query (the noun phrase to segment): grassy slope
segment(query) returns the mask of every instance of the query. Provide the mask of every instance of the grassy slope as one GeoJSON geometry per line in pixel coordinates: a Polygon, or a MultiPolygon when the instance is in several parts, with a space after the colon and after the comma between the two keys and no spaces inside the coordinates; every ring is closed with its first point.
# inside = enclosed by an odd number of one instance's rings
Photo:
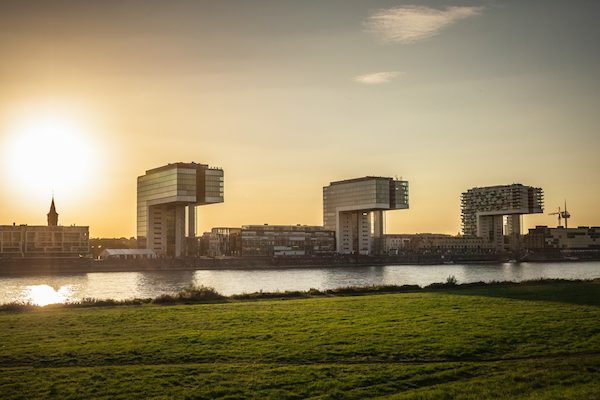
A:
{"type": "Polygon", "coordinates": [[[556,283],[512,287],[463,289],[450,291],[293,300],[169,306],[144,305],[140,306],[45,310],[27,313],[0,313],[0,392],[2,398],[249,398],[355,398],[376,397],[400,399],[409,398],[495,398],[499,397],[532,398],[600,398],[600,285],[596,283],[556,283]]]}

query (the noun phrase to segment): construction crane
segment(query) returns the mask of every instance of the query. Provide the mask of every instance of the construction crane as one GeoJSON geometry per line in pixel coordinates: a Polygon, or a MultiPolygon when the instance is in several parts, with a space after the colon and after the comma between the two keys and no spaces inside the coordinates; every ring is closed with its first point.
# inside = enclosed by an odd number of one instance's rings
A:
{"type": "Polygon", "coordinates": [[[571,216],[569,212],[568,213],[567,208],[566,199],[564,205],[565,206],[564,210],[562,213],[562,218],[564,219],[565,225],[565,229],[568,228],[568,220],[571,216]]]}
{"type": "Polygon", "coordinates": [[[550,213],[547,215],[557,215],[558,217],[558,226],[562,226],[561,221],[562,218],[561,213],[561,209],[559,205],[558,210],[558,212],[550,213]]]}
{"type": "Polygon", "coordinates": [[[568,220],[571,216],[567,209],[566,201],[565,199],[564,212],[563,210],[562,212],[560,207],[558,207],[558,212],[552,213],[547,214],[550,215],[557,215],[558,217],[558,226],[562,226],[561,221],[563,219],[564,219],[565,225],[565,229],[569,228],[568,227],[568,220]]]}

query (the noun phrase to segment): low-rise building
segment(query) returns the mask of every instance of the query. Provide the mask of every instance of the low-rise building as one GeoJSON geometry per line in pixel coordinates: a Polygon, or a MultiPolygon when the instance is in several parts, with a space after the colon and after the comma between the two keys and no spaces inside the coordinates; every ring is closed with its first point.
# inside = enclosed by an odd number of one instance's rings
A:
{"type": "Polygon", "coordinates": [[[293,225],[266,225],[247,225],[242,227],[241,234],[241,247],[243,256],[310,256],[331,255],[335,253],[335,232],[319,226],[293,225]]]}
{"type": "Polygon", "coordinates": [[[483,238],[475,236],[455,236],[444,234],[421,233],[419,234],[392,234],[384,236],[384,244],[385,252],[390,255],[395,255],[405,253],[428,253],[443,254],[447,253],[462,254],[473,254],[488,253],[494,250],[495,246],[491,243],[483,238]]]}
{"type": "Polygon", "coordinates": [[[241,228],[218,227],[212,229],[210,233],[207,234],[207,242],[208,240],[206,255],[213,257],[226,256],[239,256],[241,253],[241,228]]]}
{"type": "Polygon", "coordinates": [[[588,250],[600,251],[600,227],[592,227],[582,226],[575,228],[565,228],[561,226],[555,228],[551,228],[546,226],[536,226],[535,228],[531,228],[528,233],[524,238],[524,248],[532,251],[554,249],[576,251],[590,251],[588,250]]]}
{"type": "Polygon", "coordinates": [[[383,249],[385,254],[392,255],[396,255],[400,254],[405,251],[410,247],[411,242],[415,236],[415,234],[385,234],[383,240],[383,249]]]}
{"type": "Polygon", "coordinates": [[[48,216],[48,226],[38,225],[0,225],[0,255],[4,258],[62,257],[75,257],[86,256],[90,252],[89,241],[89,226],[58,226],[58,215],[53,198],[48,216]]]}
{"type": "Polygon", "coordinates": [[[98,258],[101,260],[107,260],[120,259],[124,260],[143,259],[155,259],[156,255],[153,250],[147,249],[104,249],[100,254],[98,258]]]}

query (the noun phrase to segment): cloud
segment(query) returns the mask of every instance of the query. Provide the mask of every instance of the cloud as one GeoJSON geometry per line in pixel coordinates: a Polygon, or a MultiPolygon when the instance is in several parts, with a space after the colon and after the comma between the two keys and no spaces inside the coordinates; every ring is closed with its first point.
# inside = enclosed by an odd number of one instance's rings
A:
{"type": "Polygon", "coordinates": [[[403,73],[396,71],[385,71],[383,72],[379,72],[362,75],[354,77],[353,80],[356,82],[366,84],[379,84],[386,83],[399,76],[403,75],[403,73]]]}
{"type": "Polygon", "coordinates": [[[445,28],[463,19],[480,15],[483,11],[483,7],[466,6],[454,6],[443,9],[436,9],[424,6],[419,6],[410,5],[380,10],[371,15],[364,24],[367,31],[374,34],[385,42],[411,43],[437,35],[445,28]]]}

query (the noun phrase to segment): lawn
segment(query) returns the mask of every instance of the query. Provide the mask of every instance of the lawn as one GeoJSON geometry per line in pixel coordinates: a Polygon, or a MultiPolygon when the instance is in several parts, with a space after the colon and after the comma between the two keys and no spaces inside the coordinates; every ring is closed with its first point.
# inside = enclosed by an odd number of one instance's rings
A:
{"type": "Polygon", "coordinates": [[[0,312],[0,399],[68,398],[187,398],[358,399],[369,398],[410,399],[498,398],[547,399],[571,398],[600,399],[600,286],[599,282],[560,283],[478,287],[407,293],[283,300],[266,300],[187,305],[154,305],[48,309],[26,312],[0,312]]]}

